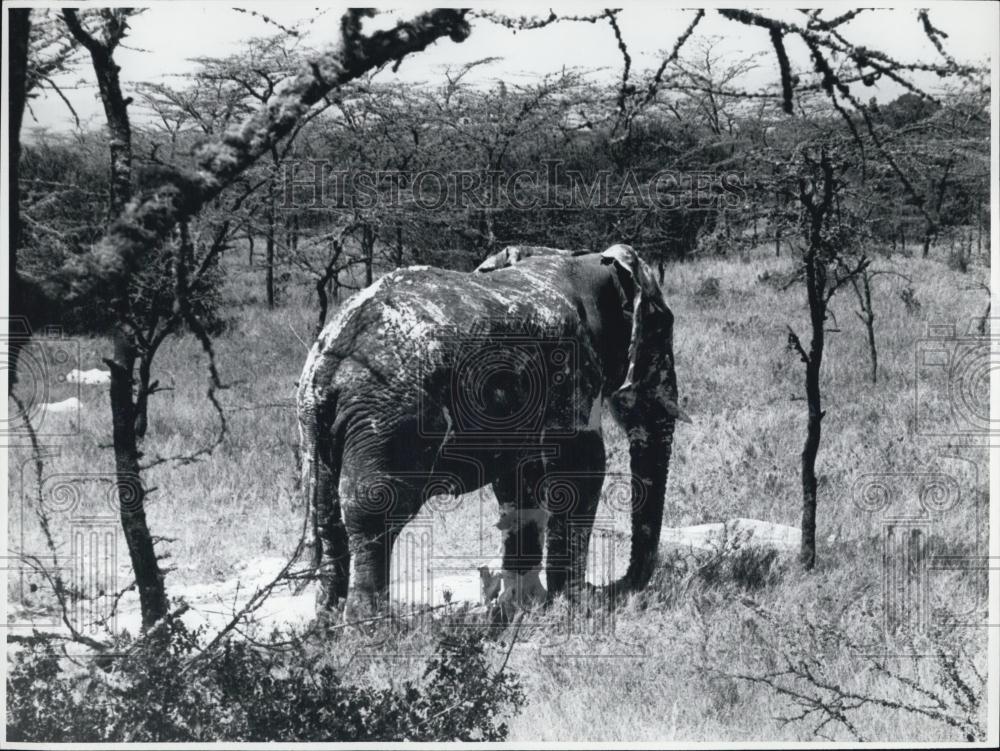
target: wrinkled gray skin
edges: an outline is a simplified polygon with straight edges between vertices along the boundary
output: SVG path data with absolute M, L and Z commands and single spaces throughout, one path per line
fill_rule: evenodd
M 394 271 L 352 298 L 320 334 L 304 367 L 297 396 L 305 488 L 313 510 L 321 584 L 319 606 L 333 609 L 346 597 L 346 617 L 364 617 L 388 598 L 390 549 L 402 528 L 428 497 L 441 493 L 464 494 L 491 483 L 503 511 L 503 569 L 516 574 L 538 569 L 545 549 L 549 595 L 578 593 L 585 585 L 587 548 L 604 478 L 605 453 L 601 427 L 601 406 L 606 403 L 629 437 L 632 480 L 632 544 L 629 568 L 618 586 L 633 590 L 648 583 L 656 559 L 675 418 L 679 417 L 672 349 L 672 316 L 648 268 L 628 246 L 617 245 L 602 253 L 575 254 L 546 248 L 508 248 L 487 260 L 472 274 L 422 267 Z

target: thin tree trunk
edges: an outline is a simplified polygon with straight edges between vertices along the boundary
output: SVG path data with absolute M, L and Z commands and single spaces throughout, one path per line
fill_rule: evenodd
M 810 570 L 814 567 L 816 558 L 816 537 L 817 479 L 815 471 L 815 464 L 821 440 L 821 422 L 823 417 L 819 384 L 820 369 L 818 364 L 810 361 L 806 369 L 807 399 L 808 407 L 807 436 L 801 456 L 801 473 L 803 496 L 801 524 L 802 535 L 800 553 L 800 561 L 806 570 Z M 816 352 L 811 347 L 811 355 Z
M 337 265 L 343 249 L 342 243 L 334 240 L 334 246 L 329 260 L 322 273 L 318 278 L 315 286 L 319 306 L 317 321 L 315 329 L 315 336 L 318 337 L 324 327 L 329 307 L 328 287 L 332 281 L 336 282 L 339 271 Z
M 273 180 L 269 183 L 268 194 L 266 248 L 266 265 L 265 274 L 266 298 L 268 307 L 273 309 L 275 305 L 274 266 L 276 221 L 275 212 L 275 189 Z
M 105 359 L 111 371 L 109 394 L 112 418 L 117 490 L 122 524 L 140 598 L 143 627 L 148 628 L 167 613 L 167 602 L 163 578 L 158 565 L 144 510 L 145 489 L 141 477 L 133 383 L 136 360 L 135 334 L 129 328 L 129 299 L 128 278 L 121 281 L 118 297 L 117 324 L 114 334 L 113 359 Z M 74 10 L 66 9 L 62 14 L 70 31 L 90 53 L 110 133 L 111 181 L 108 225 L 121 214 L 131 195 L 132 142 L 127 100 L 123 97 L 119 79 L 119 66 L 114 62 L 113 51 L 126 32 L 125 18 L 106 22 L 105 41 L 99 41 L 83 29 Z
M 373 282 L 373 263 L 375 236 L 375 231 L 367 224 L 363 227 L 362 234 L 362 249 L 364 262 L 365 282 L 365 287 L 370 286 Z
M 286 247 L 293 251 L 297 250 L 299 235 L 299 222 L 297 214 L 286 218 L 285 224 L 286 234 Z
M 866 269 L 862 274 L 860 286 L 856 279 L 852 279 L 852 285 L 859 302 L 861 310 L 855 313 L 865 326 L 870 359 L 870 379 L 873 384 L 877 383 L 878 356 L 874 331 L 874 321 L 875 317 L 872 300 L 871 287 L 871 275 Z
M 872 384 L 877 384 L 878 364 L 878 357 L 874 329 L 874 314 L 869 306 L 865 322 L 866 327 L 870 358 L 870 373 Z M 870 307 L 871 303 L 869 296 L 868 304 Z
M 111 402 L 116 478 L 121 521 L 139 594 L 143 628 L 148 628 L 167 614 L 167 604 L 163 576 L 160 571 L 144 510 L 145 489 L 141 478 L 136 435 L 132 375 L 135 363 L 135 353 L 126 333 L 115 331 L 114 360 L 106 360 L 111 374 L 109 393 Z
M 329 282 L 329 277 L 323 276 L 317 280 L 315 287 L 317 293 L 318 307 L 317 322 L 314 331 L 314 338 L 317 338 L 322 331 L 325 324 L 329 306 L 329 297 L 327 293 L 327 286 Z
M 791 340 L 806 366 L 807 434 L 801 455 L 801 476 L 803 499 L 801 523 L 800 562 L 806 571 L 815 567 L 816 548 L 817 480 L 815 466 L 822 434 L 821 425 L 823 417 L 820 380 L 825 340 L 825 323 L 828 303 L 826 261 L 819 256 L 823 245 L 823 228 L 835 196 L 835 176 L 832 164 L 824 150 L 820 163 L 823 174 L 822 192 L 817 182 L 813 180 L 813 192 L 807 191 L 804 183 L 800 184 L 800 201 L 809 214 L 808 246 L 804 262 L 811 331 L 809 350 L 805 351 L 797 337 L 791 334 Z
M 14 280 L 17 268 L 17 250 L 20 244 L 19 198 L 19 181 L 20 131 L 27 97 L 26 84 L 27 58 L 31 25 L 29 8 L 13 8 L 8 12 L 11 25 L 10 42 L 8 53 L 8 68 L 10 72 L 9 89 L 9 202 L 10 232 L 9 279 Z
M 801 478 L 803 497 L 801 532 L 800 562 L 807 571 L 814 567 L 816 558 L 816 537 L 817 481 L 815 466 L 821 439 L 821 424 L 823 417 L 820 383 L 820 378 L 825 336 L 824 328 L 826 315 L 824 270 L 820 268 L 821 261 L 817 257 L 820 230 L 823 221 L 813 221 L 813 231 L 805 265 L 807 290 L 810 314 L 811 338 L 808 354 L 803 357 L 806 366 L 807 434 L 801 456 Z
M 983 215 L 981 203 L 977 202 L 976 217 L 977 215 L 977 239 L 976 244 L 977 252 L 977 256 L 981 256 L 983 252 Z
M 151 368 L 154 353 L 146 353 L 138 358 L 138 386 L 136 390 L 135 409 L 135 437 L 140 440 L 145 437 L 148 425 L 148 399 L 150 394 Z
M 29 8 L 14 8 L 9 10 L 10 34 L 8 53 L 9 87 L 9 160 L 8 164 L 9 182 L 9 255 L 10 313 L 12 317 L 24 316 L 31 320 L 27 310 L 29 301 L 18 275 L 17 252 L 21 239 L 19 212 L 19 180 L 20 132 L 27 95 L 26 84 L 27 58 L 31 24 Z M 10 326 L 8 331 L 9 363 L 8 390 L 12 390 L 17 381 L 17 357 L 27 338 L 15 336 L 14 327 Z

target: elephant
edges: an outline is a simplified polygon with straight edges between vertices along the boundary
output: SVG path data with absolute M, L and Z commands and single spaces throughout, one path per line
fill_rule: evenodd
M 296 393 L 303 487 L 311 513 L 320 586 L 316 601 L 320 612 L 344 608 L 345 619 L 365 617 L 387 605 L 391 548 L 405 524 L 436 494 L 460 495 L 492 484 L 501 512 L 503 576 L 515 582 L 538 575 L 544 558 L 548 600 L 562 593 L 574 598 L 586 590 L 587 551 L 605 476 L 605 450 L 601 419 L 605 405 L 629 438 L 631 545 L 628 569 L 613 585 L 625 592 L 645 587 L 651 577 L 658 547 L 675 422 L 689 419 L 678 405 L 672 339 L 673 317 L 648 266 L 630 246 L 615 245 L 602 252 L 575 252 L 532 246 L 511 246 L 485 260 L 473 273 L 418 266 L 392 271 L 352 297 L 320 333 L 305 362 Z

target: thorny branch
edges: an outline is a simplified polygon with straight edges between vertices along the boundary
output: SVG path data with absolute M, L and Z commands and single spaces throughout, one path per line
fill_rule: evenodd
M 222 137 L 203 144 L 196 153 L 197 169 L 162 175 L 162 183 L 137 195 L 113 224 L 104 239 L 88 253 L 73 260 L 45 282 L 47 296 L 53 300 L 68 297 L 84 297 L 110 287 L 112 296 L 126 296 L 127 280 L 152 249 L 161 243 L 178 221 L 191 217 L 292 131 L 310 108 L 334 89 L 375 68 L 411 52 L 422 50 L 444 35 L 461 42 L 470 33 L 465 11 L 458 9 L 436 9 L 389 29 L 362 35 L 361 20 L 373 14 L 371 10 L 351 9 L 342 18 L 340 43 L 332 50 L 309 57 L 297 74 L 288 80 L 280 92 L 237 128 L 231 129 Z

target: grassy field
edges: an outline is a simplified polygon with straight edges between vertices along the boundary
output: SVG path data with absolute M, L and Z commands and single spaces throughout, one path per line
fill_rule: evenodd
M 884 555 L 888 521 L 896 517 L 896 535 L 919 516 L 925 557 L 985 555 L 988 529 L 987 451 L 964 443 L 988 399 L 988 368 L 970 330 L 986 307 L 981 266 L 963 273 L 933 259 L 877 259 L 874 266 L 907 274 L 877 276 L 874 294 L 880 366 L 877 385 L 870 383 L 867 344 L 849 287 L 835 297 L 822 375 L 826 414 L 819 460 L 818 566 L 811 574 L 758 554 L 693 556 L 668 550 L 650 588 L 607 614 L 575 615 L 576 633 L 559 636 L 557 627 L 523 626 L 508 664 L 527 688 L 528 705 L 511 722 L 511 740 L 809 740 L 815 737 L 917 740 L 976 738 L 984 723 L 986 573 L 932 567 L 921 586 L 927 591 L 926 629 L 885 631 L 885 573 L 896 559 Z M 805 340 L 809 332 L 804 288 L 770 283 L 793 265 L 762 248 L 751 258 L 710 258 L 668 267 L 663 291 L 675 314 L 677 373 L 683 407 L 694 420 L 677 428 L 664 523 L 675 527 L 745 517 L 795 525 L 800 508 L 799 458 L 805 431 L 804 366 L 786 346 L 789 325 Z M 148 472 L 150 526 L 169 558 L 168 591 L 176 596 L 186 585 L 232 578 L 248 561 L 292 552 L 305 514 L 298 487 L 293 391 L 311 339 L 313 305 L 293 282 L 284 290 L 279 308 L 270 312 L 261 302 L 260 274 L 233 266 L 225 292 L 228 328 L 215 342 L 222 379 L 233 384 L 223 395 L 229 434 L 211 456 L 192 464 L 165 463 Z M 146 458 L 183 454 L 211 442 L 218 425 L 206 398 L 207 364 L 195 339 L 169 339 L 155 364 L 155 378 L 171 389 L 152 397 Z M 83 386 L 80 419 L 46 416 L 41 433 L 70 432 L 43 440 L 60 448 L 45 460 L 45 478 L 86 477 L 81 509 L 101 506 L 112 465 L 109 416 L 105 389 Z M 497 550 L 495 501 L 487 492 L 428 514 L 436 552 L 490 558 Z M 10 452 L 10 546 L 30 552 L 45 552 L 36 518 L 22 498 L 22 473 L 32 491 L 30 451 Z M 416 662 L 354 659 L 345 669 L 356 681 L 402 681 Z M 393 652 L 423 654 L 449 619 L 392 633 Z M 43 608 L 47 599 L 29 579 L 11 578 L 10 598 Z M 108 341 L 76 338 L 83 368 L 101 367 Z M 627 554 L 627 518 L 605 507 L 602 521 Z M 609 470 L 627 472 L 627 449 L 609 425 Z M 361 635 L 331 637 L 330 652 L 342 656 L 357 651 Z M 46 400 L 55 401 L 76 392 L 49 377 Z M 55 514 L 52 521 L 57 540 L 66 545 L 65 517 Z M 893 497 L 885 509 L 871 505 L 881 486 Z M 958 373 L 923 351 L 966 363 Z M 569 613 L 559 602 L 545 617 L 555 622 Z M 504 659 L 506 634 L 495 643 L 497 664 Z

